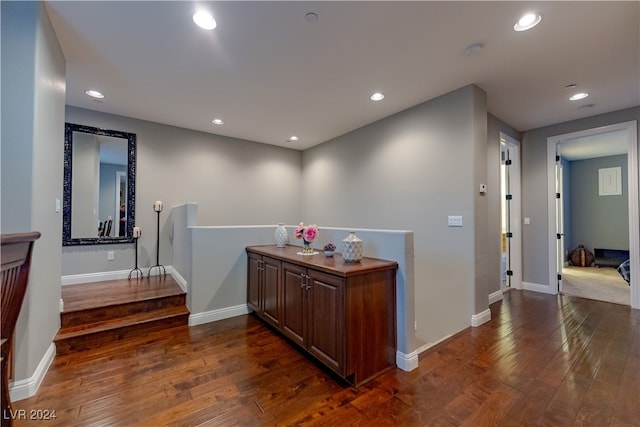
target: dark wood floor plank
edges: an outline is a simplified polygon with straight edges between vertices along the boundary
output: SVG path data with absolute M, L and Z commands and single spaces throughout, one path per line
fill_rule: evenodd
M 477 328 L 468 328 L 420 354 L 418 368 L 408 373 L 394 368 L 357 390 L 340 381 L 252 316 L 241 316 L 195 327 L 182 326 L 132 337 L 73 354 L 57 356 L 35 397 L 14 403 L 14 409 L 55 409 L 57 418 L 45 424 L 53 426 L 275 426 L 283 425 L 340 426 L 578 426 L 640 426 L 640 311 L 617 305 L 569 297 L 510 291 L 502 302 L 491 305 L 492 321 Z M 17 426 L 46 425 L 34 420 L 16 420 Z

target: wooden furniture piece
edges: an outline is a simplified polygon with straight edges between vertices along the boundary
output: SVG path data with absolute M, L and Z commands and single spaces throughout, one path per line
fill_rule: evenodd
M 1 238 L 1 248 L 0 252 L 1 266 L 1 326 L 0 330 L 1 352 L 1 373 L 2 377 L 1 392 L 2 425 L 12 425 L 12 410 L 8 387 L 8 382 L 13 373 L 9 362 L 13 344 L 13 337 L 17 320 L 22 306 L 27 287 L 30 268 L 31 256 L 34 243 L 40 236 L 40 232 L 31 232 L 29 233 L 3 234 Z
M 248 247 L 247 303 L 257 316 L 300 348 L 356 387 L 372 379 L 395 366 L 396 342 L 396 262 L 364 257 L 360 263 L 345 263 L 340 254 L 328 257 L 321 253 L 309 256 L 299 255 L 301 248 L 296 246 L 277 247 L 273 245 Z

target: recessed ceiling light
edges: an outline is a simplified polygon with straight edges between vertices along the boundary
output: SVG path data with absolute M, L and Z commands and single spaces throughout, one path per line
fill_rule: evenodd
M 91 97 L 99 99 L 102 99 L 106 96 L 100 92 L 96 90 L 87 90 L 86 89 L 85 94 Z
M 222 119 L 216 118 L 212 120 L 212 123 L 218 125 L 223 125 L 224 123 L 224 121 Z
M 215 20 L 209 12 L 203 11 L 197 11 L 193 16 L 193 21 L 200 27 L 207 30 L 212 30 L 216 28 L 217 24 Z
M 296 136 L 292 136 L 287 139 L 287 142 L 294 142 L 299 140 L 300 139 Z
M 514 26 L 514 31 L 525 31 L 530 29 L 537 25 L 541 20 L 541 16 L 538 14 L 532 13 L 528 13 L 523 15 Z
M 379 101 L 383 99 L 384 99 L 385 95 L 379 92 L 376 92 L 371 95 L 370 98 L 373 101 Z
M 585 92 L 581 92 L 573 95 L 569 98 L 572 102 L 573 101 L 581 100 L 588 97 L 589 95 L 590 94 Z

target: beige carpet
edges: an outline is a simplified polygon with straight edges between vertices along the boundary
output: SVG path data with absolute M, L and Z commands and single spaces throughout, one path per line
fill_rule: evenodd
M 562 286 L 564 294 L 572 295 L 597 300 L 611 302 L 619 304 L 630 305 L 630 287 L 627 283 L 614 268 L 580 267 L 570 266 L 563 268 L 562 277 Z

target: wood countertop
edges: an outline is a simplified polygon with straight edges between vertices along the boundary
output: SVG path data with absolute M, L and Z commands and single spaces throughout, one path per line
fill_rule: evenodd
M 288 245 L 283 248 L 279 248 L 275 245 L 262 245 L 258 246 L 248 246 L 246 250 L 257 254 L 270 257 L 284 261 L 289 261 L 331 274 L 344 277 L 375 271 L 393 269 L 397 269 L 398 265 L 395 261 L 384 260 L 375 258 L 363 257 L 360 262 L 352 263 L 348 263 L 344 261 L 341 254 L 336 252 L 333 257 L 326 257 L 321 249 L 316 250 L 319 254 L 311 255 L 301 255 L 297 253 L 301 251 L 302 247 L 298 246 Z

